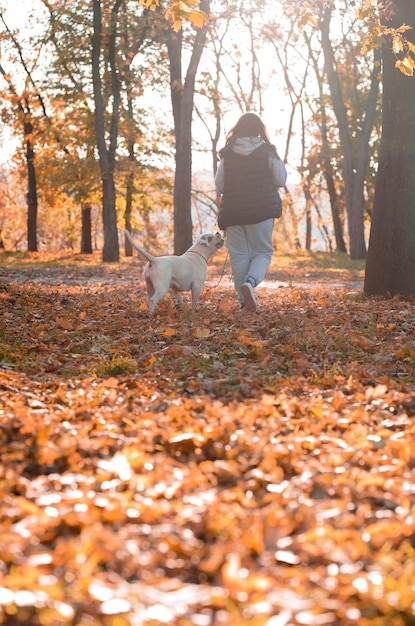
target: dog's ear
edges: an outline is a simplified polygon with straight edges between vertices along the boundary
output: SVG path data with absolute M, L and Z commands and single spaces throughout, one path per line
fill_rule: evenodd
M 215 241 L 215 247 L 216 249 L 220 249 L 224 244 L 224 239 L 220 233 L 218 232 L 216 232 L 213 237 L 214 237 Z

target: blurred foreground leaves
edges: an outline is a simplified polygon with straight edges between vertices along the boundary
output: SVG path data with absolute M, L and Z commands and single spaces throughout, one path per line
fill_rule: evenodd
M 59 274 L 10 272 L 11 280 L 0 282 L 0 623 L 10 626 L 77 626 L 234 625 L 270 626 L 315 625 L 402 626 L 415 623 L 415 340 L 413 299 L 364 299 L 359 289 L 333 288 L 323 284 L 308 288 L 292 285 L 259 288 L 260 314 L 247 314 L 237 308 L 230 286 L 204 287 L 201 311 L 177 313 L 166 298 L 154 319 L 148 318 L 140 272 L 130 264 L 99 277 L 97 269 L 73 268 L 59 280 Z

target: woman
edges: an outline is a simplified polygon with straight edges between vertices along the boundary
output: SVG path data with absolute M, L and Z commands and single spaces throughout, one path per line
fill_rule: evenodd
M 255 287 L 264 279 L 273 254 L 272 238 L 274 219 L 281 216 L 282 205 L 278 189 L 285 184 L 287 176 L 286 169 L 275 148 L 271 143 L 264 125 L 259 116 L 253 113 L 246 113 L 240 117 L 237 123 L 228 133 L 224 147 L 219 152 L 220 161 L 215 178 L 215 182 L 218 192 L 222 195 L 219 209 L 218 222 L 219 228 L 226 231 L 227 246 L 229 251 L 234 284 L 241 305 L 250 311 L 256 311 L 257 305 L 254 293 Z

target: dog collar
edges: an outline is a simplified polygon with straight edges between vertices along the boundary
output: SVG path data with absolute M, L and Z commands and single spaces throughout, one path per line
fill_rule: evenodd
M 206 259 L 203 255 L 198 252 L 194 250 L 189 250 L 186 252 L 196 254 L 202 258 L 205 262 L 207 265 L 207 261 Z

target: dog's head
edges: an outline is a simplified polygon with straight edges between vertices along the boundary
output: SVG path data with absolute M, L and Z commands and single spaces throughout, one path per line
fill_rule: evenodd
M 224 240 L 222 236 L 219 232 L 214 233 L 205 233 L 199 237 L 196 243 L 205 246 L 209 249 L 211 255 L 212 253 L 220 249 L 224 244 Z

